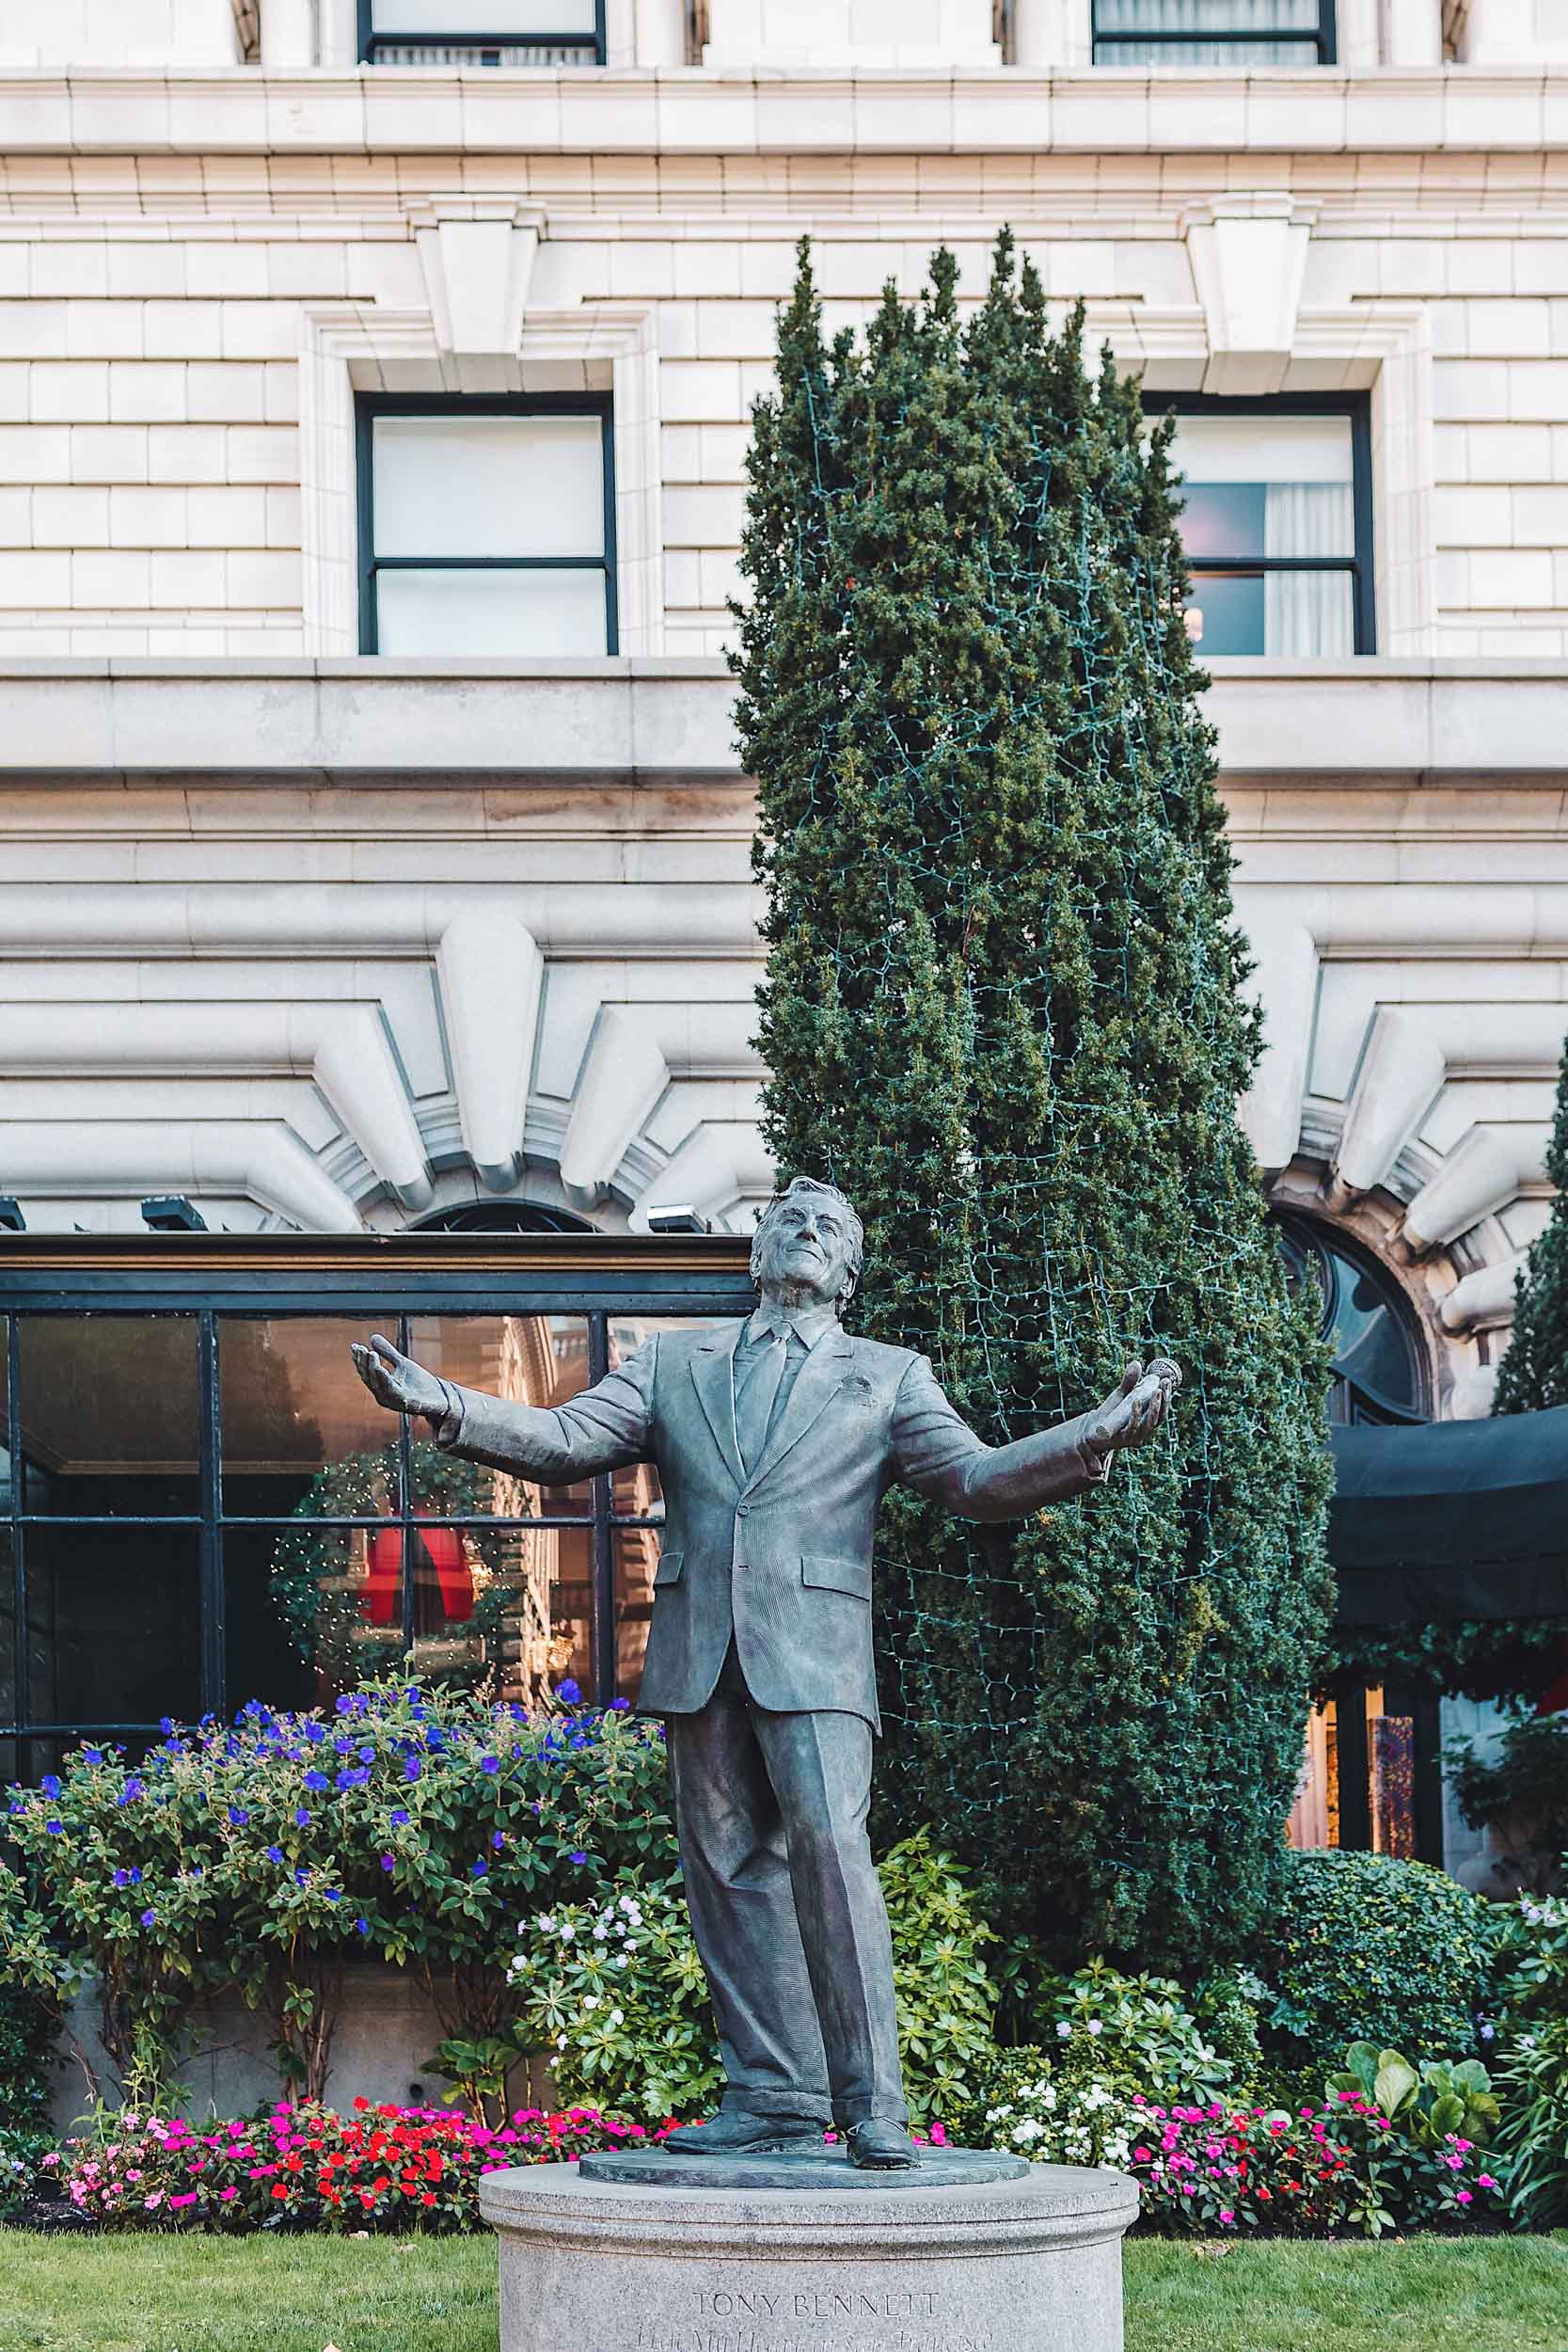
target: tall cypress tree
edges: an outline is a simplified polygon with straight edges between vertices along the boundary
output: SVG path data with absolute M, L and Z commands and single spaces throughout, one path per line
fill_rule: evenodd
M 993 1906 L 1064 1954 L 1095 1947 L 1180 1965 L 1241 1947 L 1265 1902 L 1300 1762 L 1308 1685 L 1325 1636 L 1329 1594 L 1321 1356 L 1288 1295 L 1235 1106 L 1259 1052 L 1230 909 L 1228 851 L 1188 633 L 1166 429 L 1146 436 L 1137 391 L 1109 363 L 1085 373 L 1080 316 L 1053 336 L 1037 278 L 1003 238 L 984 306 L 961 322 L 952 256 L 935 256 L 928 295 L 912 309 L 889 293 L 863 337 L 825 342 L 807 254 L 780 326 L 776 392 L 755 409 L 737 668 L 741 746 L 759 790 L 768 965 L 760 998 L 768 1138 L 783 1171 L 830 1174 L 861 1207 L 868 1248 L 856 1327 L 927 1351 L 958 1408 L 999 1443 L 1098 1401 L 1132 1353 L 1170 1352 L 1188 1375 L 1172 1433 L 1115 1468 L 1105 1492 L 1013 1529 L 974 1530 L 898 1491 L 884 1508 L 877 1610 L 890 1742 L 880 1775 L 884 1831 L 927 1820 L 985 1873 Z
M 1568 1404 L 1568 1054 L 1566 1050 L 1560 1072 L 1551 1137 L 1545 1158 L 1546 1171 L 1557 1191 L 1547 1224 L 1531 1248 L 1518 1286 L 1516 1309 L 1510 1347 L 1500 1365 L 1493 1409 L 1496 1414 L 1512 1414 Z

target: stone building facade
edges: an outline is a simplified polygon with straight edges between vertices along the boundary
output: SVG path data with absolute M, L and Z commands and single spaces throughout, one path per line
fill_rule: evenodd
M 144 1199 L 175 1197 L 230 1233 L 381 1233 L 508 1202 L 635 1234 L 662 1208 L 741 1235 L 772 1180 L 757 1131 L 751 798 L 730 742 L 726 669 L 750 405 L 768 381 L 774 313 L 809 232 L 832 323 L 861 320 L 889 277 L 911 294 L 943 240 L 974 294 L 1003 222 L 1181 428 L 1195 595 L 1270 1047 L 1246 1116 L 1282 1211 L 1339 1272 L 1344 1411 L 1397 1420 L 1485 1411 L 1521 1258 L 1549 1205 L 1543 1156 L 1568 1003 L 1568 9 L 1554 0 L 0 0 L 0 1188 L 27 1233 L 139 1232 Z

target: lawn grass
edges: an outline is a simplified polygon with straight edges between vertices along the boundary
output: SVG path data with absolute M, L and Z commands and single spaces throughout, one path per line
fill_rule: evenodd
M 64 2238 L 0 2232 L 0 2352 L 322 2352 L 329 2343 L 342 2352 L 498 2352 L 495 2246 L 488 2240 Z M 1415 2241 L 1398 2245 L 1237 2245 L 1225 2248 L 1138 2241 L 1127 2249 L 1127 2352 L 1568 2352 L 1568 2236 L 1545 2240 Z M 558 2352 L 619 2352 L 563 2342 Z

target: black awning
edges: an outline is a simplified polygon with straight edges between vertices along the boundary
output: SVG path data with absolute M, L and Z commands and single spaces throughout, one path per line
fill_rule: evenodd
M 1329 1544 L 1338 1581 L 1338 1621 L 1344 1627 L 1568 1614 L 1568 1407 L 1493 1419 L 1403 1427 L 1349 1426 L 1331 1430 L 1338 1486 L 1331 1510 Z

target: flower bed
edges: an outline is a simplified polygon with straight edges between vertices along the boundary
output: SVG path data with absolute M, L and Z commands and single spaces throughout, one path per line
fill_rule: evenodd
M 244 2231 L 261 2228 L 393 2233 L 479 2228 L 478 2185 L 487 2172 L 522 2164 L 571 2162 L 595 2151 L 662 2140 L 675 2125 L 646 2126 L 583 2106 L 553 2114 L 523 2108 L 496 2129 L 450 2109 L 409 2108 L 356 2099 L 347 2115 L 321 2106 L 277 2106 L 264 2116 L 195 2126 L 180 2118 L 105 2113 L 95 2132 L 43 2158 L 76 2212 L 109 2228 Z

